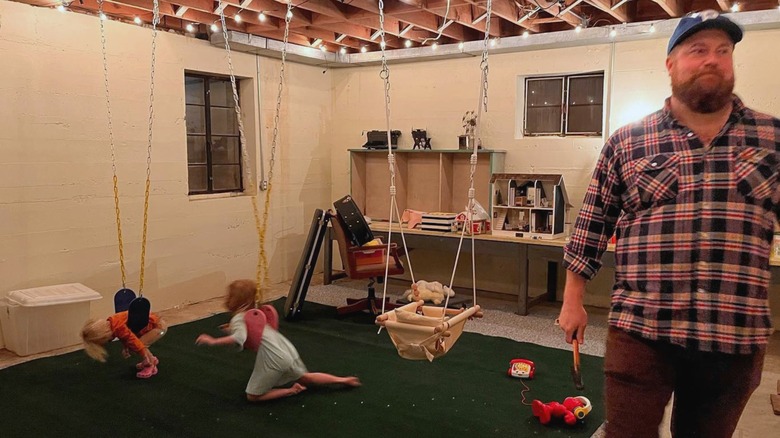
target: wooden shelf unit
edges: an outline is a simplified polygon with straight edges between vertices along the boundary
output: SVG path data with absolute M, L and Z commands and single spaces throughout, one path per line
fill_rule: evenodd
M 570 206 L 562 175 L 558 174 L 518 174 L 496 173 L 491 177 L 492 189 L 491 205 L 493 221 L 493 234 L 540 239 L 553 239 L 565 237 L 565 224 Z
M 400 214 L 405 208 L 427 212 L 460 212 L 465 210 L 468 198 L 471 150 L 434 150 L 394 150 L 396 165 L 396 199 Z M 388 221 L 390 217 L 390 175 L 387 150 L 350 149 L 350 179 L 351 195 L 364 214 L 374 220 Z M 492 196 L 491 177 L 494 173 L 503 172 L 506 151 L 488 150 L 479 150 L 474 180 L 475 198 L 486 210 L 490 209 Z

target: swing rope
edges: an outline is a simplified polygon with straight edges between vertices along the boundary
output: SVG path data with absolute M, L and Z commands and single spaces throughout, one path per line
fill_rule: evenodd
M 481 63 L 480 62 L 481 78 L 480 89 L 477 114 L 476 118 L 475 141 L 472 154 L 470 158 L 470 185 L 468 193 L 468 202 L 463 225 L 450 281 L 451 286 L 454 282 L 461 250 L 465 233 L 468 227 L 470 233 L 471 249 L 471 261 L 473 304 L 477 304 L 476 283 L 475 242 L 472 220 L 474 215 L 475 190 L 474 187 L 474 176 L 476 169 L 478 158 L 478 150 L 481 144 L 481 118 L 483 107 L 485 112 L 487 112 L 488 106 L 488 77 L 489 67 L 488 60 L 490 28 L 490 24 L 492 12 L 492 0 L 487 0 L 486 11 L 486 24 Z M 447 308 L 450 296 L 446 293 L 445 308 Z
M 280 112 L 284 82 L 284 76 L 289 35 L 290 21 L 292 17 L 293 3 L 289 1 L 285 18 L 285 26 L 282 52 L 272 137 L 271 152 L 267 185 L 265 192 L 263 211 L 261 215 L 259 210 L 256 191 L 252 193 L 251 198 L 254 219 L 259 241 L 258 258 L 256 273 L 256 281 L 255 304 L 258 308 L 264 300 L 262 291 L 264 286 L 270 282 L 268 275 L 268 261 L 265 247 L 271 196 L 273 186 L 272 182 L 279 128 Z M 232 89 L 235 110 L 238 121 L 239 132 L 244 172 L 244 178 L 248 184 L 252 182 L 252 173 L 249 159 L 241 109 L 239 99 L 230 46 L 228 33 L 222 0 L 219 0 L 220 18 L 227 57 Z
M 145 261 L 148 224 L 148 212 L 151 182 L 151 158 L 153 134 L 154 108 L 154 82 L 156 58 L 156 48 L 157 26 L 160 20 L 159 1 L 153 0 L 152 41 L 152 50 L 150 76 L 149 109 L 147 145 L 146 174 L 144 197 L 143 218 L 140 261 L 139 296 L 143 297 L 143 292 L 145 272 Z M 100 26 L 104 75 L 104 83 L 108 120 L 109 141 L 110 145 L 113 177 L 113 189 L 120 267 L 123 290 L 127 285 L 127 279 L 124 255 L 124 246 L 121 222 L 120 202 L 116 162 L 116 152 L 113 129 L 113 119 L 111 107 L 106 41 L 104 20 L 100 19 Z M 99 14 L 103 15 L 104 0 L 98 0 Z
M 486 25 L 482 55 L 480 66 L 481 74 L 480 90 L 476 124 L 476 141 L 470 160 L 470 182 L 466 215 L 460 237 L 449 285 L 453 285 L 466 230 L 472 228 L 475 192 L 474 185 L 474 175 L 476 171 L 479 144 L 481 144 L 481 121 L 482 107 L 487 113 L 488 95 L 488 58 L 490 31 L 490 21 L 492 13 L 492 0 L 487 0 L 486 11 Z M 412 284 L 416 283 L 412 265 L 411 257 L 408 250 L 396 198 L 396 161 L 391 145 L 390 108 L 390 74 L 385 51 L 384 6 L 383 0 L 378 1 L 379 10 L 381 45 L 380 43 L 382 67 L 379 76 L 384 80 L 385 108 L 385 113 L 387 132 L 388 156 L 388 162 L 390 174 L 390 192 L 391 200 L 388 232 L 387 253 L 390 253 L 394 218 L 398 218 L 400 234 L 406 256 Z M 473 305 L 477 305 L 476 284 L 476 271 L 474 233 L 471 229 L 471 252 Z M 383 283 L 382 313 L 385 312 L 387 281 Z M 385 281 L 388 276 L 390 258 L 387 256 L 385 264 Z M 446 309 L 449 302 L 450 294 L 446 293 L 444 308 Z M 446 312 L 441 315 L 442 321 L 445 317 Z

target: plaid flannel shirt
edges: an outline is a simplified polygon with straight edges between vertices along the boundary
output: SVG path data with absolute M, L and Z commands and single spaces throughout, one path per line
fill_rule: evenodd
M 726 124 L 710 145 L 706 145 L 689 129 L 678 122 L 671 113 L 668 98 L 663 109 L 617 131 L 604 146 L 591 180 L 572 236 L 564 251 L 564 267 L 590 280 L 601 267 L 600 259 L 614 231 L 617 238 L 615 253 L 615 275 L 609 324 L 652 340 L 659 340 L 701 351 L 747 354 L 766 342 L 772 331 L 767 293 L 770 276 L 769 257 L 775 222 L 780 216 L 780 189 L 778 185 L 778 149 L 780 145 L 780 120 L 745 107 L 738 97 L 734 96 L 733 110 Z

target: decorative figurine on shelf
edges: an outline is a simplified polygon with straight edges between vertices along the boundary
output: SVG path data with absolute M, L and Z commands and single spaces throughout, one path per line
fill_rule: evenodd
M 475 134 L 477 122 L 477 117 L 474 111 L 467 111 L 462 118 L 462 123 L 466 134 L 459 136 L 459 149 L 473 149 L 476 144 Z
M 414 141 L 413 149 L 426 149 L 431 150 L 431 138 L 427 137 L 427 131 L 420 129 L 412 129 L 412 137 Z

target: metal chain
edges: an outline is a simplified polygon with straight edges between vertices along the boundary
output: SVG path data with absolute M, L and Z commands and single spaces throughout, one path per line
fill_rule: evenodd
M 111 109 L 109 80 L 106 43 L 104 20 L 99 19 L 101 37 L 104 78 L 104 83 L 108 121 L 108 131 L 111 155 L 111 159 L 113 178 L 113 189 L 119 254 L 119 258 L 121 274 L 122 288 L 126 288 L 126 273 L 124 255 L 120 208 L 117 172 L 116 165 L 116 155 L 113 131 L 113 118 Z M 103 16 L 103 0 L 98 0 L 99 12 L 99 17 Z
M 160 18 L 158 0 L 154 0 L 153 14 L 153 29 L 151 67 L 149 117 L 148 126 L 147 162 L 143 215 L 143 226 L 141 246 L 141 255 L 139 281 L 139 295 L 143 295 L 145 267 L 145 258 L 148 224 L 148 210 L 150 194 L 151 176 L 151 158 L 153 123 L 154 78 L 157 28 Z M 107 54 L 104 19 L 100 18 L 101 44 L 104 73 L 104 84 L 108 117 L 108 126 L 111 155 L 113 188 L 119 252 L 122 287 L 126 288 L 127 283 L 125 266 L 120 204 L 116 163 L 116 151 L 113 130 L 113 117 L 111 109 Z M 103 0 L 98 0 L 100 17 L 103 15 Z
M 154 82 L 156 58 L 156 48 L 157 26 L 160 20 L 159 0 L 153 0 L 152 41 L 152 47 L 150 77 L 149 112 L 148 129 L 147 158 L 146 178 L 145 185 L 143 216 L 143 223 L 140 272 L 139 289 L 139 295 L 142 296 L 143 294 L 145 267 L 145 259 L 147 239 L 148 219 L 148 211 L 150 195 L 151 179 L 151 159 L 153 132 L 154 110 Z
M 256 272 L 256 290 L 255 301 L 258 306 L 263 300 L 262 292 L 264 284 L 268 284 L 268 265 L 265 247 L 265 238 L 269 214 L 273 172 L 278 136 L 281 102 L 284 80 L 284 74 L 289 34 L 289 26 L 292 15 L 292 4 L 288 2 L 288 9 L 285 19 L 284 43 L 283 47 L 273 131 L 271 153 L 268 178 L 262 220 L 257 202 L 257 195 L 253 192 L 251 199 L 252 209 L 259 241 L 258 245 L 258 260 Z M 244 164 L 244 178 L 249 184 L 252 180 L 252 173 L 248 155 L 246 139 L 233 64 L 224 10 L 221 6 L 223 0 L 219 0 L 220 12 L 220 17 L 231 82 L 234 106 L 238 122 L 241 151 Z

